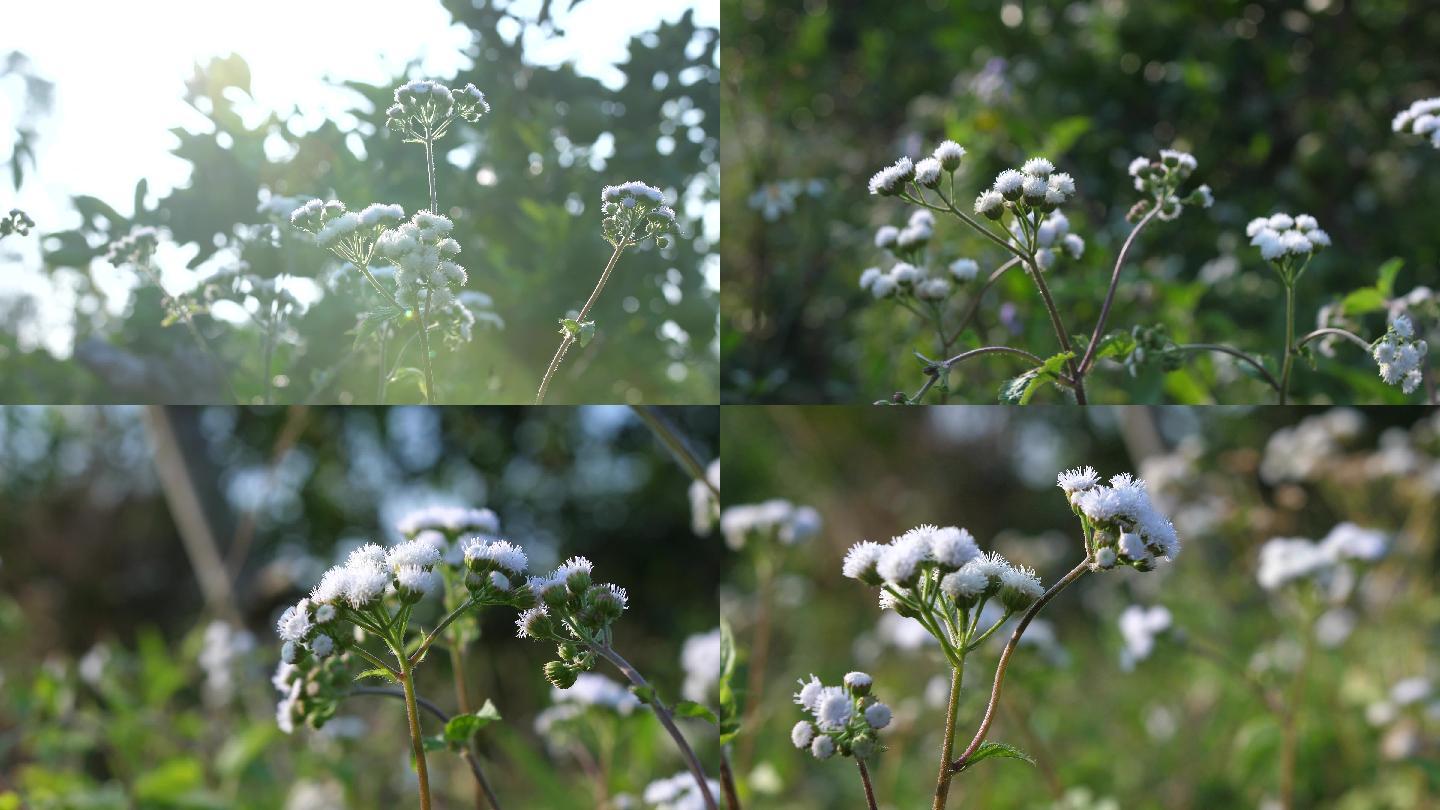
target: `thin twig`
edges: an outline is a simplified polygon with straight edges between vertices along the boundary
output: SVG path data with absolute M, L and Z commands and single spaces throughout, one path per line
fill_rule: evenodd
M 1297 350 L 1310 341 L 1329 335 L 1343 337 L 1369 353 L 1372 345 L 1359 336 L 1347 330 L 1336 328 L 1320 328 L 1307 334 L 1296 341 L 1295 346 Z
M 716 498 L 720 497 L 719 485 L 710 481 L 702 464 L 691 450 L 682 434 L 653 406 L 632 405 L 632 409 L 666 447 L 679 465 L 686 470 L 692 480 L 703 482 Z
M 1100 314 L 1085 353 L 1078 367 L 1078 374 L 1083 377 L 1088 371 L 1092 363 L 1110 311 L 1127 254 L 1132 244 L 1140 232 L 1161 209 L 1157 206 L 1138 222 L 1127 237 L 1117 257 L 1109 287 L 1102 305 Z
M 594 289 L 575 319 L 577 324 L 582 323 L 597 299 L 614 269 L 626 243 L 622 234 L 622 239 L 617 239 L 615 248 Z M 554 375 L 568 350 L 575 339 L 566 329 L 561 343 L 543 378 L 534 405 L 542 404 Z
M 1199 343 L 1195 344 L 1179 344 L 1175 348 L 1185 351 L 1209 351 L 1227 354 L 1238 358 L 1246 362 L 1258 371 L 1269 385 L 1278 392 L 1280 388 L 1280 382 L 1264 366 L 1260 361 L 1237 349 L 1220 344 L 1212 344 Z
M 1011 258 L 1002 264 L 994 271 L 987 278 L 973 298 L 967 310 L 958 323 L 954 336 L 949 339 L 946 345 L 952 345 L 961 335 L 978 313 L 983 297 L 1004 273 L 1020 263 L 1020 258 Z
M 1001 654 L 996 670 L 990 698 L 980 725 L 973 739 L 962 754 L 950 766 L 952 771 L 959 772 L 983 743 L 992 723 L 1009 661 L 1023 634 L 1032 620 L 1048 602 L 1089 570 L 1090 560 L 1086 558 L 1049 589 L 1029 608 L 1020 620 Z

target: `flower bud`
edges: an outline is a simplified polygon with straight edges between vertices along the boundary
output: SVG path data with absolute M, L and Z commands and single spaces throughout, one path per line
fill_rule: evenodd
M 549 661 L 544 666 L 544 675 L 547 681 L 557 689 L 568 689 L 574 686 L 579 674 L 575 669 L 560 661 Z

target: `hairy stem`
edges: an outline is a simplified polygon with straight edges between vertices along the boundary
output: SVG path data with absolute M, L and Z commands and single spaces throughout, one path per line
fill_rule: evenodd
M 1103 302 L 1100 314 L 1084 355 L 1079 364 L 1078 373 L 1081 377 L 1087 373 L 1094 360 L 1095 353 L 1103 335 L 1125 260 L 1131 246 L 1140 232 L 1161 209 L 1157 205 L 1136 224 L 1122 245 L 1117 257 L 1109 287 Z
M 617 244 L 594 289 L 575 319 L 577 323 L 582 323 L 603 289 L 615 267 L 626 243 L 622 240 L 617 240 Z M 567 330 L 562 338 L 561 344 L 548 367 L 543 378 L 534 404 L 542 404 L 554 375 L 574 339 Z
M 1048 589 L 1023 615 L 1002 652 L 996 669 L 990 698 L 979 728 L 964 752 L 949 765 L 952 771 L 957 772 L 963 768 L 968 760 L 980 747 L 983 743 L 993 721 L 1009 661 L 1023 634 L 1032 620 L 1049 601 L 1088 571 L 1090 563 L 1088 557 Z
M 963 678 L 963 669 L 964 659 L 962 655 L 959 666 L 953 668 L 939 771 L 935 789 L 932 810 L 945 810 L 953 774 L 949 767 L 953 750 L 958 708 Z
M 398 656 L 402 670 L 400 678 L 403 687 L 414 759 L 417 773 L 421 810 L 431 810 L 431 800 L 425 751 L 419 723 L 417 700 L 413 683 L 413 670 L 402 652 Z
M 863 759 L 856 757 L 855 760 L 857 764 L 865 794 L 869 810 L 878 810 L 878 808 L 873 787 L 869 773 Z
M 1031 257 L 1026 260 L 1026 265 L 1041 296 L 1048 313 L 1062 352 L 1073 353 L 1070 341 L 1060 316 L 1038 264 Z M 1073 357 L 1066 361 L 1066 369 L 1073 383 L 1077 404 L 1083 405 L 1087 404 L 1083 380 L 1079 374 Z
M 711 792 L 707 776 L 697 756 L 674 722 L 672 714 L 658 695 L 654 695 L 649 704 L 662 725 L 672 738 L 686 762 L 688 768 L 696 780 L 698 789 L 707 810 L 719 810 L 715 798 Z M 614 665 L 637 688 L 644 690 L 649 688 L 648 683 L 634 667 L 607 644 L 591 643 L 589 648 Z
M 1279 405 L 1287 405 L 1288 388 L 1293 362 L 1293 353 L 1297 347 L 1293 345 L 1294 325 L 1294 289 L 1292 283 L 1287 282 L 1285 286 L 1286 292 L 1286 320 L 1282 370 L 1279 388 Z

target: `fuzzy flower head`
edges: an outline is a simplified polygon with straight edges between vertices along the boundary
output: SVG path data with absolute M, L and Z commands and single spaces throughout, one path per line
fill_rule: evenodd
M 904 190 L 905 185 L 915 179 L 915 168 L 909 156 L 903 156 L 892 164 L 875 173 L 869 180 L 868 187 L 870 194 L 884 196 L 899 196 Z
M 289 216 L 293 227 L 311 236 L 317 245 L 345 261 L 360 266 L 368 266 L 377 241 L 385 231 L 403 221 L 405 216 L 403 208 L 399 205 L 375 203 L 358 212 L 348 211 L 343 203 L 337 200 L 324 201 L 314 198 L 295 209 Z
M 1305 265 L 1321 250 L 1331 245 L 1331 240 L 1327 232 L 1320 228 L 1316 219 L 1312 216 L 1304 214 L 1294 216 L 1284 213 L 1278 213 L 1267 217 L 1256 218 L 1247 224 L 1246 232 L 1252 246 L 1260 250 L 1262 258 L 1274 266 L 1288 285 L 1297 280 Z
M 1416 101 L 1396 115 L 1392 122 L 1392 129 L 1397 133 L 1411 135 L 1429 141 L 1434 148 L 1440 149 L 1440 97 Z
M 404 537 L 413 539 L 422 531 L 434 531 L 441 533 L 452 539 L 465 535 L 475 534 L 493 536 L 500 531 L 499 519 L 492 510 L 481 508 L 471 508 L 456 506 L 434 505 L 410 511 L 396 523 L 396 529 Z
M 1181 190 L 1199 165 L 1191 153 L 1165 148 L 1156 158 L 1138 157 L 1129 164 L 1128 173 L 1132 177 L 1135 189 L 1144 197 L 1130 209 L 1127 219 L 1134 224 L 1152 213 L 1163 221 L 1171 221 L 1178 218 L 1186 206 L 1197 205 L 1203 208 L 1211 207 L 1215 199 L 1209 185 L 1200 185 L 1187 193 Z
M 1390 385 L 1400 386 L 1404 394 L 1412 394 L 1423 382 L 1429 345 L 1422 339 L 1416 337 L 1414 325 L 1408 315 L 1400 314 L 1392 320 L 1386 332 L 1372 347 L 1372 355 L 1382 380 Z
M 1061 256 L 1077 260 L 1082 257 L 1086 246 L 1083 237 L 1070 232 L 1070 221 L 1062 212 L 1055 211 L 1041 216 L 1037 215 L 1038 223 L 1030 219 L 1036 260 L 1042 270 L 1050 270 Z M 1010 223 L 1011 241 L 1017 249 L 1028 250 L 1032 237 L 1018 219 Z
M 807 716 L 790 729 L 790 741 L 797 749 L 809 751 L 814 756 L 823 760 L 835 755 L 868 759 L 880 750 L 877 731 L 890 725 L 893 715 L 891 710 L 872 695 L 873 681 L 867 673 L 853 671 L 845 677 L 841 686 L 827 686 L 812 674 L 808 680 L 802 680 L 794 701 Z
M 677 228 L 676 213 L 665 202 L 665 195 L 660 189 L 639 181 L 632 181 L 617 185 L 605 186 L 602 190 L 602 234 L 606 241 L 616 248 L 633 247 L 652 239 L 661 248 L 667 247 L 670 239 L 668 234 Z
M 728 547 L 738 551 L 751 542 L 776 543 L 785 546 L 797 545 L 819 533 L 823 525 L 819 512 L 810 506 L 797 505 L 785 499 L 773 499 L 756 504 L 743 504 L 727 507 L 720 513 L 720 527 Z
M 460 89 L 452 89 L 441 83 L 427 80 L 413 80 L 402 85 L 394 90 L 394 104 L 386 110 L 386 128 L 403 136 L 406 141 L 418 143 L 433 142 L 443 136 L 457 119 L 474 123 L 491 110 L 484 94 L 471 83 Z
M 395 267 L 396 298 L 405 306 L 415 306 L 427 299 L 432 307 L 442 307 L 455 303 L 457 291 L 466 285 L 468 274 L 454 259 L 461 251 L 460 243 L 449 236 L 454 226 L 448 217 L 423 210 L 415 213 L 409 222 L 381 233 L 375 244 L 376 252 Z
M 1180 542 L 1172 523 L 1153 505 L 1143 481 L 1125 473 L 1112 477 L 1108 486 L 1092 482 L 1093 470 L 1083 468 L 1062 475 L 1061 480 L 1075 485 L 1081 482 L 1089 483 L 1088 487 L 1067 493 L 1073 508 L 1089 522 L 1093 530 L 1093 560 L 1098 568 L 1106 568 L 1111 559 L 1107 552 L 1103 561 L 1097 557 L 1101 549 L 1112 549 L 1117 561 L 1143 571 L 1153 570 L 1159 560 L 1172 560 L 1180 551 Z

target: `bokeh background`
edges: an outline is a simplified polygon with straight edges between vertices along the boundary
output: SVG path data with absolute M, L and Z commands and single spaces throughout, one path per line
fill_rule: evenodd
M 726 408 L 722 416 L 726 508 L 780 498 L 819 510 L 824 530 L 799 544 L 751 540 L 728 558 L 721 605 L 739 646 L 746 719 L 730 754 L 752 806 L 787 810 L 864 806 L 855 764 L 846 758 L 820 761 L 790 745 L 789 731 L 802 712 L 790 702 L 798 680 L 813 673 L 831 685 L 856 668 L 875 676 L 874 694 L 894 708 L 897 720 L 879 735 L 887 750 L 871 765 L 882 808 L 928 807 L 937 768 L 949 672 L 937 647 L 914 622 L 878 609 L 875 590 L 841 575 L 843 553 L 861 538 L 882 542 L 920 523 L 967 526 L 982 547 L 1036 568 L 1048 585 L 1081 558 L 1077 523 L 1054 479 L 1059 470 L 1090 463 L 1107 476 L 1127 470 L 1145 476 L 1158 506 L 1175 521 L 1185 547 L 1177 560 L 1145 575 L 1126 569 L 1082 578 L 1042 611 L 1012 660 L 991 738 L 1017 746 L 1037 758 L 1036 768 L 1013 760 L 986 761 L 957 777 L 949 806 L 1021 808 L 1279 808 L 1282 723 L 1256 698 L 1254 680 L 1268 692 L 1297 698 L 1294 808 L 1423 808 L 1440 795 L 1440 706 L 1435 688 L 1440 672 L 1440 550 L 1434 494 L 1440 489 L 1440 423 L 1431 410 L 1386 408 L 1345 411 L 1293 408 L 991 408 L 934 406 L 921 413 L 883 408 Z M 1347 519 L 1390 536 L 1387 556 L 1360 569 L 1347 599 L 1324 606 L 1307 664 L 1301 665 L 1308 628 L 1289 590 L 1269 592 L 1256 583 L 1258 548 L 1276 535 L 1320 538 Z M 1148 657 L 1126 669 L 1118 617 L 1130 605 L 1166 607 L 1175 622 Z M 987 700 L 999 645 L 993 641 L 969 658 L 959 712 L 960 746 L 973 735 Z M 1397 709 L 1396 695 L 1409 688 L 1422 695 Z
M 7 21 L 0 63 L 0 202 L 29 210 L 37 230 L 0 244 L 0 401 L 46 403 L 218 403 L 226 397 L 182 327 L 162 328 L 161 293 L 103 260 L 105 245 L 137 224 L 161 227 L 167 236 L 159 260 L 170 293 L 223 288 L 224 273 L 241 266 L 263 279 L 283 276 L 304 307 L 280 332 L 275 364 L 276 402 L 376 403 L 377 348 L 354 335 L 367 291 L 278 214 L 295 199 L 339 198 L 356 210 L 373 201 L 400 203 L 410 212 L 428 203 L 424 150 L 384 130 L 384 114 L 394 87 L 411 77 L 480 86 L 493 108 L 478 124 L 457 126 L 439 142 L 437 172 L 442 210 L 455 218 L 470 293 L 485 295 L 505 328 L 478 327 L 470 344 L 440 352 L 436 372 L 443 403 L 529 403 L 559 340 L 557 320 L 584 303 L 611 252 L 599 233 L 601 186 L 640 178 L 674 198 L 682 235 L 671 248 L 628 252 L 593 313 L 601 333 L 590 347 L 571 356 L 551 390 L 549 402 L 714 403 L 718 397 L 718 13 L 711 0 L 677 4 L 604 0 L 422 0 L 412 3 L 231 4 L 224 8 L 151 0 L 133 8 L 96 12 L 87 5 L 34 7 Z M 223 301 L 199 320 L 229 367 L 242 402 L 261 402 L 263 330 L 249 322 L 243 298 Z M 405 380 L 391 385 L 386 403 L 421 402 L 419 387 Z M 66 19 L 80 13 L 94 21 L 84 33 L 67 35 Z
M 499 513 L 503 534 L 525 546 L 534 570 L 548 570 L 572 554 L 593 559 L 597 578 L 628 588 L 631 608 L 615 627 L 615 644 L 671 703 L 696 690 L 681 659 L 689 637 L 716 630 L 719 544 L 694 537 L 686 474 L 641 420 L 627 407 L 586 408 L 437 409 L 30 408 L 0 409 L 0 804 L 33 808 L 390 808 L 415 804 L 403 703 L 377 697 L 350 697 L 322 731 L 282 735 L 275 722 L 277 693 L 269 682 L 280 653 L 273 621 L 363 538 L 395 543 L 394 522 L 412 508 L 429 504 L 483 505 Z M 504 807 L 606 807 L 683 768 L 668 738 L 648 711 L 593 707 L 559 720 L 540 668 L 555 650 L 514 637 L 514 611 L 491 609 L 482 614 L 481 637 L 467 653 L 471 695 L 493 701 L 503 717 L 477 738 L 481 760 Z M 661 415 L 698 458 L 717 453 L 717 410 L 675 408 Z M 472 807 L 472 777 L 457 755 L 431 752 L 432 785 L 444 807 Z M 418 690 L 452 714 L 457 708 L 447 656 L 432 656 L 419 670 Z M 693 718 L 679 721 L 707 763 L 715 757 L 715 727 Z M 229 626 L 229 641 L 206 638 L 213 621 Z M 438 735 L 441 726 L 426 716 L 424 731 Z
M 1048 274 L 1053 293 L 1072 333 L 1090 334 L 1135 197 L 1124 168 L 1133 157 L 1171 146 L 1194 152 L 1200 167 L 1193 182 L 1212 185 L 1217 204 L 1145 230 L 1131 256 L 1109 325 L 1113 330 L 1162 323 L 1176 342 L 1224 342 L 1274 358 L 1283 339 L 1283 288 L 1243 237 L 1250 218 L 1280 211 L 1312 213 L 1335 239 L 1302 280 L 1296 321 L 1307 329 L 1321 306 L 1376 283 L 1378 268 L 1393 257 L 1404 260 L 1395 291 L 1436 284 L 1440 244 L 1424 223 L 1440 189 L 1440 163 L 1434 151 L 1391 133 L 1391 117 L 1414 100 L 1438 95 L 1440 18 L 1416 0 L 1228 0 L 1158 3 L 1123 0 L 867 3 L 808 2 L 780 7 L 758 0 L 723 1 L 723 288 L 725 401 L 867 403 L 923 382 L 912 348 L 934 355 L 934 339 L 898 306 L 878 304 L 856 284 L 862 270 L 882 260 L 871 241 L 876 226 L 903 223 L 912 207 L 866 194 L 869 175 L 901 155 L 924 156 L 943 138 L 953 138 L 970 150 L 958 179 L 966 205 L 1003 169 L 1044 154 L 1076 178 L 1080 197 L 1064 210 L 1088 244 L 1085 256 Z M 1113 367 L 1094 375 L 1092 402 L 1269 402 L 1270 392 L 1223 360 L 1205 357 L 1168 376 L 1153 367 L 1133 378 Z M 992 339 L 1046 356 L 1055 352 L 1055 337 L 1032 285 L 1022 274 L 1010 273 L 986 299 L 981 318 Z M 1296 381 L 1301 400 L 1370 403 L 1403 401 L 1379 382 L 1372 363 L 1352 347 L 1342 347 L 1318 374 L 1301 370 Z M 1001 382 L 1018 372 L 1011 360 L 979 361 L 955 374 L 952 401 L 993 403 Z M 936 230 L 938 258 L 974 257 L 988 273 L 1003 257 L 967 228 L 946 219 Z M 1383 332 L 1383 314 L 1370 313 L 1359 326 L 1368 338 Z

